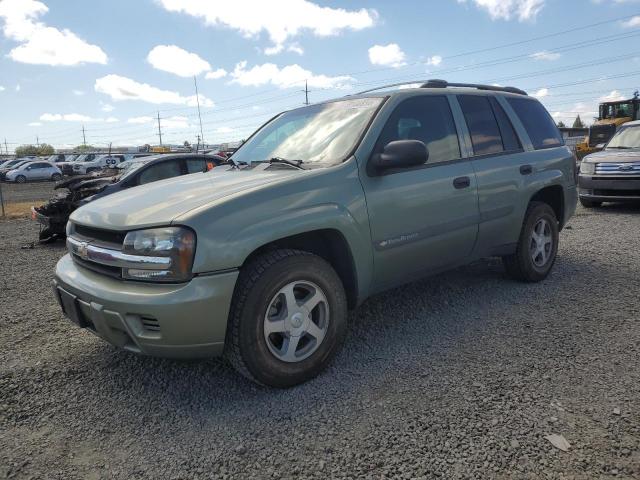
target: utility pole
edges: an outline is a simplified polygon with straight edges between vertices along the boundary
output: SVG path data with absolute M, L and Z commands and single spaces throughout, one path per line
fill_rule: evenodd
M 198 112 L 199 117 L 200 131 L 200 136 L 202 139 L 203 144 L 204 144 L 204 140 L 202 124 L 200 106 L 199 101 L 199 97 L 197 83 L 196 77 L 194 74 L 194 81 L 196 96 Z
M 308 86 L 308 82 L 309 81 L 305 80 L 305 89 L 301 91 L 305 93 L 305 100 L 304 104 L 307 105 L 309 105 L 309 99 L 308 95 L 310 91 L 309 92 Z
M 36 145 L 38 149 L 39 147 L 39 138 L 36 134 Z
M 4 141 L 5 149 L 7 156 L 9 152 L 8 151 L 8 147 L 6 139 L 6 138 L 5 136 Z
M 197 152 L 198 154 L 200 142 L 201 141 L 201 137 L 198 133 L 197 138 L 196 154 Z
M 82 128 L 83 140 L 83 146 L 86 147 L 86 141 L 85 128 L 83 124 Z
M 157 117 L 158 128 L 159 142 L 160 146 L 162 146 L 162 139 L 161 128 L 159 111 L 158 110 Z

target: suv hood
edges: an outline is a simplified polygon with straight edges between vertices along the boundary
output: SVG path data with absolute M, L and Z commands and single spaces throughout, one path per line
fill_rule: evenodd
M 640 149 L 618 150 L 614 149 L 608 150 L 604 150 L 588 155 L 582 160 L 590 163 L 611 162 L 617 163 L 636 162 L 640 161 Z
M 122 230 L 126 230 L 170 224 L 173 219 L 203 205 L 221 202 L 226 197 L 283 181 L 291 176 L 305 174 L 305 171 L 280 169 L 270 171 L 250 169 L 225 169 L 219 167 L 210 172 L 193 174 L 155 182 L 142 186 L 135 187 L 99 199 L 89 203 L 74 211 L 70 218 L 73 222 L 98 228 Z

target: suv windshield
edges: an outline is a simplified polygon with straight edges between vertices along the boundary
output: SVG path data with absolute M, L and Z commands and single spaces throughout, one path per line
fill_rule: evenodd
M 325 166 L 337 164 L 343 161 L 353 148 L 383 99 L 379 98 L 362 98 L 336 101 L 301 108 L 283 113 L 263 127 L 237 150 L 231 159 L 237 163 L 263 161 L 276 157 L 294 161 L 302 160 L 305 167 Z
M 636 148 L 640 148 L 640 125 L 635 125 L 637 126 L 624 127 L 619 130 L 609 142 L 606 148 L 627 149 Z

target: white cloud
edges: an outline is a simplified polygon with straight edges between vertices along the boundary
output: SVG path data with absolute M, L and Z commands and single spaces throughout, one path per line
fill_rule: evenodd
M 235 129 L 230 127 L 219 127 L 215 129 L 215 133 L 223 134 L 224 133 L 230 133 L 235 131 Z
M 545 4 L 545 0 L 470 0 L 479 8 L 485 9 L 493 20 L 510 20 L 515 17 L 520 21 L 535 20 L 537 16 L 543 8 Z M 466 3 L 468 0 L 456 0 L 460 3 Z
M 626 28 L 631 28 L 640 27 L 640 16 L 635 16 L 631 18 L 623 22 L 622 21 L 622 26 Z
M 48 11 L 48 7 L 42 2 L 35 0 L 1 0 L 0 5 L 0 17 L 5 21 L 2 30 L 5 37 L 20 44 L 9 52 L 8 56 L 16 62 L 32 64 L 42 64 L 54 66 L 63 65 L 67 66 L 85 63 L 92 63 L 107 64 L 107 54 L 100 47 L 88 43 L 67 29 L 59 30 L 36 20 Z
M 147 57 L 147 62 L 157 69 L 171 73 L 183 77 L 192 77 L 211 70 L 210 64 L 195 53 L 189 52 L 175 45 L 157 45 L 149 53 Z
M 138 117 L 133 117 L 128 119 L 126 123 L 137 124 L 141 124 L 150 123 L 154 121 L 155 120 L 153 117 L 149 116 L 140 116 Z
M 27 124 L 29 125 L 27 126 L 36 127 L 42 126 L 42 122 L 31 122 Z
M 286 51 L 299 54 L 297 55 L 304 55 L 304 49 L 300 45 L 296 43 L 291 44 L 286 46 L 286 48 L 284 44 L 277 44 L 270 47 L 265 48 L 263 52 L 266 55 L 270 56 L 278 54 L 286 50 Z
M 540 51 L 530 55 L 531 58 L 538 61 L 553 61 L 558 59 L 562 56 L 561 55 L 560 53 L 544 51 Z
M 181 116 L 174 116 L 166 118 L 161 118 L 161 125 L 163 129 L 185 129 L 190 127 L 187 117 Z
M 154 104 L 174 104 L 192 106 L 196 106 L 197 99 L 195 95 L 191 96 L 183 96 L 176 92 L 160 89 L 145 83 L 140 83 L 128 78 L 112 74 L 97 79 L 94 86 L 96 92 L 103 93 L 109 96 L 113 101 L 132 100 L 142 101 Z M 213 107 L 213 101 L 202 95 L 199 95 L 200 105 L 207 107 Z
M 599 102 L 610 102 L 615 101 L 624 100 L 628 98 L 623 95 L 617 90 L 613 90 L 608 94 L 599 98 Z
M 81 96 L 85 95 L 85 92 L 81 90 L 72 90 L 72 93 L 77 96 Z
M 593 110 L 595 102 L 590 103 L 578 102 L 568 111 L 553 111 L 552 116 L 556 122 L 561 121 L 570 127 L 578 115 L 580 115 L 582 121 L 587 124 L 592 123 L 593 117 L 597 116 L 597 112 Z
M 381 45 L 375 45 L 368 49 L 369 62 L 374 65 L 388 66 L 396 68 L 406 65 L 405 58 L 405 54 L 396 43 L 391 43 L 385 46 Z
M 186 116 L 172 116 L 170 117 L 161 117 L 160 120 L 161 127 L 164 131 L 164 129 L 183 129 L 191 127 Z M 138 117 L 133 117 L 128 119 L 126 123 L 133 124 L 153 124 L 157 122 L 157 118 L 150 116 L 140 116 Z
M 377 18 L 377 11 L 363 8 L 359 10 L 348 10 L 341 8 L 322 7 L 308 0 L 279 0 L 275 6 L 272 2 L 257 0 L 210 0 L 206 2 L 199 0 L 157 0 L 168 11 L 182 13 L 204 20 L 206 25 L 227 27 L 237 30 L 246 37 L 255 37 L 262 32 L 266 32 L 275 46 L 279 45 L 306 30 L 317 36 L 327 36 L 336 35 L 346 30 L 361 30 L 373 26 Z
M 20 84 L 16 84 L 15 89 L 16 92 L 20 92 L 21 90 L 21 86 Z
M 104 112 L 111 112 L 116 108 L 112 106 L 113 105 L 102 103 L 101 101 L 102 107 L 101 105 L 101 110 Z
M 217 69 L 206 73 L 205 78 L 208 79 L 217 79 L 225 77 L 228 73 L 225 69 L 221 68 Z
M 542 88 L 535 92 L 534 96 L 538 98 L 543 98 L 549 95 L 549 90 L 546 88 Z
M 85 115 L 75 113 L 65 114 L 59 114 L 43 113 L 39 118 L 41 121 L 48 122 L 68 121 L 69 122 L 84 122 L 97 121 L 100 119 L 95 119 Z
M 106 123 L 115 123 L 119 121 L 118 118 L 111 116 L 109 118 L 108 116 L 105 120 Z
M 5 87 L 0 85 L 0 92 L 4 91 L 5 89 Z
M 427 65 L 430 66 L 439 66 L 442 62 L 442 57 L 438 55 L 434 55 L 434 56 L 429 57 L 426 62 Z
M 308 86 L 314 88 L 349 88 L 349 83 L 356 79 L 349 76 L 342 76 L 330 77 L 322 74 L 316 75 L 296 64 L 290 65 L 280 68 L 276 65 L 271 63 L 265 63 L 261 65 L 257 65 L 247 70 L 247 61 L 242 61 L 236 65 L 231 75 L 233 79 L 231 83 L 235 83 L 245 86 L 259 86 L 271 84 L 281 88 L 300 87 L 304 87 L 306 81 L 308 82 Z

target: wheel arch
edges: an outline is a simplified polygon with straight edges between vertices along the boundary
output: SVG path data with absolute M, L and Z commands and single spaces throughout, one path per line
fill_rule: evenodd
M 279 249 L 289 249 L 305 251 L 317 255 L 329 263 L 338 275 L 344 287 L 349 308 L 356 308 L 359 299 L 357 270 L 352 250 L 345 236 L 339 230 L 331 228 L 324 228 L 300 233 L 276 239 L 258 247 L 247 256 L 241 268 L 256 257 L 267 252 Z
M 553 210 L 558 220 L 560 230 L 564 226 L 565 216 L 565 204 L 564 191 L 562 185 L 550 185 L 542 188 L 532 195 L 529 201 L 529 203 L 536 201 L 548 204 Z

